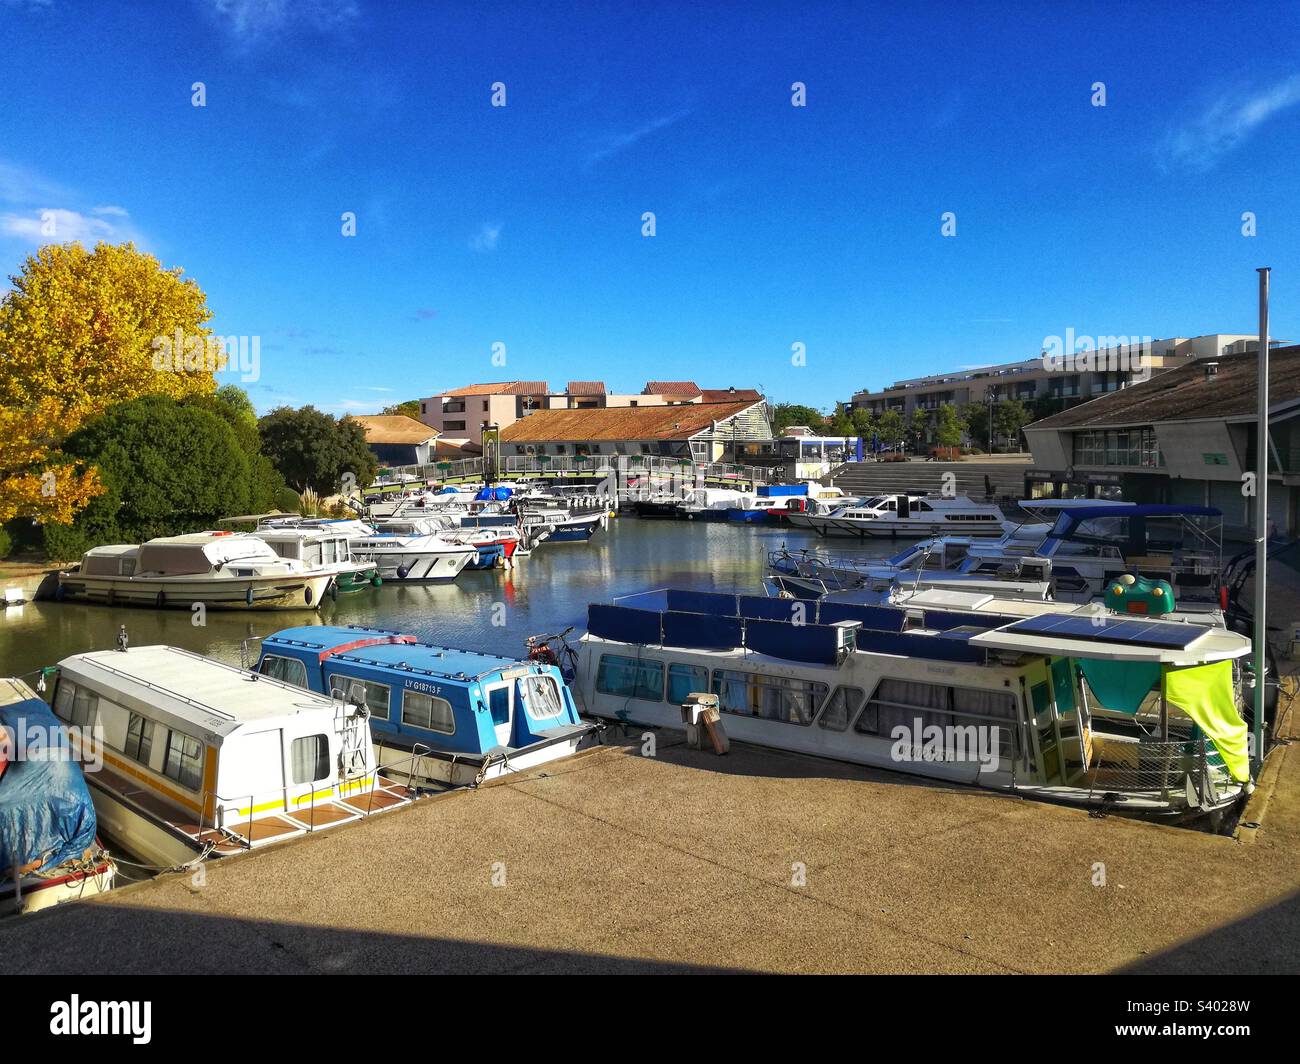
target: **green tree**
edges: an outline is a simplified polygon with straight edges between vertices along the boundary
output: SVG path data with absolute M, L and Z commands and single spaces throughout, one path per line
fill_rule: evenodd
M 215 399 L 178 401 L 164 396 L 146 396 L 120 404 L 86 423 L 63 443 L 67 455 L 95 464 L 106 490 L 68 524 L 45 524 L 45 547 L 51 557 L 68 561 L 92 546 L 110 542 L 130 542 L 210 528 L 222 517 L 248 512 L 254 489 L 249 456 L 230 422 L 212 407 Z
M 921 450 L 923 446 L 930 427 L 930 420 L 928 412 L 922 408 L 918 407 L 913 410 L 910 427 L 917 451 Z
M 343 473 L 352 473 L 362 488 L 373 480 L 378 468 L 377 461 L 366 443 L 364 430 L 360 424 L 350 418 L 339 420 L 309 405 L 299 409 L 279 406 L 261 419 L 258 424 L 262 449 L 289 486 L 300 492 L 309 488 L 323 496 L 333 495 L 341 490 Z
M 381 412 L 384 415 L 404 415 L 419 421 L 420 413 L 420 400 L 412 399 L 384 407 Z
M 955 406 L 945 402 L 939 407 L 936 424 L 936 440 L 939 445 L 945 447 L 959 447 L 966 431 L 966 425 Z
M 865 441 L 869 443 L 876 428 L 876 421 L 870 410 L 864 407 L 852 409 L 850 416 L 854 427 L 855 433 Z
M 258 419 L 254 405 L 245 391 L 236 384 L 228 383 L 218 388 L 214 396 L 235 414 L 241 422 L 251 425 L 255 432 Z
M 787 428 L 793 425 L 806 425 L 816 433 L 821 433 L 825 416 L 815 409 L 805 405 L 783 403 L 772 406 L 772 420 L 774 434 L 779 435 Z
M 856 431 L 854 424 L 850 416 L 844 410 L 840 410 L 832 417 L 827 434 L 832 436 L 849 437 L 855 435 Z
M 903 439 L 905 432 L 905 425 L 903 417 L 898 410 L 890 408 L 884 411 L 879 417 L 877 428 L 882 444 L 895 445 Z
M 979 440 L 986 450 L 991 452 L 991 442 L 989 438 L 989 424 L 988 405 L 981 403 L 969 403 L 962 409 L 962 416 L 972 440 Z
M 1021 447 L 1020 434 L 1024 426 L 1033 420 L 1031 413 L 1024 403 L 1018 400 L 1002 400 L 996 404 L 994 412 L 994 429 L 999 438 L 1005 438 L 1010 446 L 1017 449 Z

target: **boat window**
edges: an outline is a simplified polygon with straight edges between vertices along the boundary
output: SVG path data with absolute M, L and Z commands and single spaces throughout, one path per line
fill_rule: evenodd
M 668 682 L 667 701 L 679 705 L 683 704 L 691 693 L 701 693 L 709 691 L 708 668 L 681 663 L 671 663 L 668 668 Z
M 534 718 L 543 719 L 559 716 L 564 708 L 563 701 L 554 678 L 549 676 L 529 676 L 521 681 L 526 705 L 529 713 Z
M 57 687 L 54 706 L 58 716 L 66 720 L 70 717 L 71 709 L 76 689 L 76 685 L 70 681 L 62 680 Z
M 447 700 L 407 689 L 403 691 L 402 704 L 402 723 L 408 725 L 446 734 L 453 734 L 455 730 L 455 721 L 451 705 Z
M 303 662 L 296 659 L 273 655 L 265 655 L 259 667 L 260 674 L 297 686 L 304 688 L 308 687 L 306 668 Z
M 202 744 L 196 739 L 179 731 L 169 730 L 168 734 L 166 755 L 162 771 L 164 775 L 190 790 L 197 791 L 201 786 L 203 754 Z
M 857 687 L 838 686 L 832 693 L 818 720 L 819 727 L 835 731 L 844 731 L 865 700 L 865 691 Z
M 390 689 L 387 685 L 339 674 L 330 674 L 329 680 L 332 696 L 360 706 L 363 702 L 372 717 L 388 720 L 390 716 Z
M 122 558 L 120 566 L 120 575 L 129 577 L 134 575 L 137 560 L 133 557 Z
M 598 669 L 596 685 L 597 691 L 613 695 L 651 701 L 661 701 L 663 696 L 663 664 L 657 660 L 639 659 L 613 655 L 602 655 Z
M 134 713 L 130 713 L 126 741 L 124 749 L 126 755 L 141 764 L 149 766 L 154 730 L 154 722 Z
M 828 685 L 794 678 L 718 669 L 713 672 L 713 692 L 719 695 L 720 710 L 727 712 L 802 725 L 809 725 L 817 709 L 826 696 Z
M 922 501 L 917 501 L 912 505 L 911 509 L 915 512 L 919 513 L 924 512 L 931 512 L 932 508 L 930 505 Z
M 291 771 L 293 783 L 298 784 L 313 783 L 330 778 L 329 744 L 326 734 L 315 734 L 294 739 L 291 748 Z
M 508 687 L 499 687 L 489 691 L 489 710 L 494 726 L 507 725 L 510 721 L 510 691 Z
M 98 697 L 95 693 L 83 687 L 77 686 L 75 690 L 67 719 L 71 724 L 84 727 L 93 727 L 97 720 Z
M 991 742 L 995 733 L 1000 758 L 1015 758 L 1019 748 L 1019 715 L 1015 697 L 1010 691 L 966 688 L 885 678 L 877 687 L 865 712 L 855 726 L 855 731 L 894 737 L 895 728 L 904 728 L 910 735 L 918 726 L 923 729 L 934 726 L 945 729 L 945 745 L 955 736 L 948 729 L 978 727 L 997 729 L 988 736 Z M 922 746 L 923 736 L 913 735 L 913 743 L 918 749 Z

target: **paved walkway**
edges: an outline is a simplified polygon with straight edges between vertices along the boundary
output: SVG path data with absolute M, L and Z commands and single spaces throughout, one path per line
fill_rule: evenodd
M 1300 751 L 1278 750 L 1271 801 L 1256 801 L 1264 825 L 1241 841 L 1109 817 L 737 745 L 726 759 L 691 750 L 660 734 L 657 758 L 641 757 L 639 745 L 601 747 L 555 767 L 472 792 L 454 792 L 366 822 L 207 866 L 205 886 L 176 875 L 0 926 L 0 972 L 535 972 L 735 969 L 790 972 L 909 972 L 1300 971 Z

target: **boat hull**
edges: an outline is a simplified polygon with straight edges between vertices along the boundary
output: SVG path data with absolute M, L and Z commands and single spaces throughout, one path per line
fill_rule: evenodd
M 63 902 L 80 900 L 108 892 L 113 886 L 116 875 L 116 865 L 104 856 L 89 870 L 45 877 L 26 876 L 22 879 L 21 898 L 10 880 L 0 891 L 0 916 L 14 912 L 28 914 L 52 907 Z
M 467 547 L 463 551 L 422 553 L 418 552 L 367 552 L 363 556 L 376 565 L 383 581 L 431 582 L 446 582 L 454 580 L 478 553 L 474 548 Z
M 596 726 L 587 726 L 562 736 L 546 740 L 503 754 L 499 751 L 484 754 L 454 753 L 443 751 L 421 751 L 421 756 L 414 757 L 411 748 L 402 745 L 400 737 L 384 737 L 384 741 L 375 744 L 376 760 L 381 769 L 390 768 L 395 781 L 413 788 L 424 786 L 455 787 L 472 786 L 567 757 L 577 752 L 586 738 L 594 732 Z
M 1001 536 L 1005 531 L 1000 522 L 991 519 L 986 525 L 978 522 L 964 522 L 960 525 L 936 521 L 914 522 L 873 521 L 802 515 L 793 515 L 789 518 L 790 524 L 810 528 L 820 536 L 829 537 L 868 539 L 875 538 L 901 539 L 906 538 L 918 539 L 942 535 L 985 536 Z
M 329 574 L 306 576 L 281 575 L 264 577 L 218 578 L 138 577 L 86 576 L 73 571 L 59 574 L 57 597 L 64 599 L 78 599 L 112 606 L 125 605 L 164 608 L 189 609 L 198 602 L 212 609 L 253 610 L 317 610 L 336 576 Z

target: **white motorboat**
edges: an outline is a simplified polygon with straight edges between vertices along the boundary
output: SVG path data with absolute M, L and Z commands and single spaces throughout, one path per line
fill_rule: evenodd
M 382 579 L 392 580 L 434 582 L 454 580 L 458 574 L 478 556 L 478 549 L 472 545 L 452 542 L 442 535 L 437 523 L 423 518 L 394 518 L 376 522 L 372 532 L 351 539 L 351 551 L 358 560 L 375 564 Z
M 844 506 L 824 515 L 813 513 L 789 513 L 785 519 L 793 526 L 809 528 L 822 536 L 869 538 L 915 538 L 951 534 L 970 536 L 1000 536 L 1012 527 L 995 504 L 974 502 L 966 496 L 890 494 L 876 497 L 859 504 Z
M 194 604 L 223 609 L 317 609 L 337 575 L 333 568 L 310 567 L 301 561 L 280 557 L 268 543 L 252 534 L 218 531 L 159 538 L 140 545 L 106 545 L 87 551 L 78 566 L 58 574 L 57 598 L 79 598 L 111 605 L 138 605 L 190 609 Z
M 350 546 L 353 521 L 323 521 L 308 523 L 298 519 L 271 519 L 260 523 L 253 535 L 267 543 L 281 557 L 298 561 L 310 568 L 332 571 L 336 576 L 330 588 L 331 594 L 356 592 L 381 583 L 375 563 L 354 558 Z

